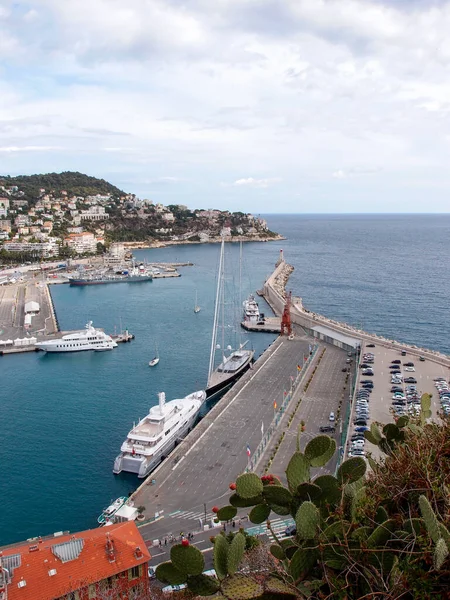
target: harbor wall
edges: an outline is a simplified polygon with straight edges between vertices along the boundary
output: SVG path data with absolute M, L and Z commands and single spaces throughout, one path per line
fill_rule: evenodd
M 340 335 L 357 340 L 361 343 L 374 343 L 400 351 L 405 350 L 411 355 L 417 357 L 422 356 L 428 360 L 450 367 L 450 356 L 430 349 L 422 348 L 393 340 L 356 328 L 348 324 L 333 320 L 304 308 L 301 298 L 293 297 L 291 307 L 291 322 L 300 326 L 309 334 L 317 338 L 328 341 L 324 335 L 315 330 L 318 326 L 326 327 L 334 344 L 346 348 L 340 339 Z M 273 272 L 264 283 L 262 294 L 277 316 L 282 314 L 284 308 L 286 295 L 285 288 L 290 275 L 294 268 L 282 259 L 277 264 Z M 336 338 L 332 338 L 333 333 L 338 334 Z

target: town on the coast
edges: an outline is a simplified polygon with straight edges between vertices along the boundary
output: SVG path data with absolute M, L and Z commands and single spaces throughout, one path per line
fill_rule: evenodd
M 103 253 L 112 242 L 123 242 L 130 247 L 156 247 L 170 243 L 205 243 L 220 240 L 223 235 L 228 241 L 261 241 L 281 238 L 268 229 L 266 220 L 251 214 L 235 213 L 213 209 L 203 210 L 191 210 L 185 205 L 165 205 L 152 200 L 139 198 L 133 194 L 127 194 L 105 181 L 77 173 L 63 173 L 17 177 L 0 177 L 0 262 L 21 262 L 47 259 L 85 257 Z

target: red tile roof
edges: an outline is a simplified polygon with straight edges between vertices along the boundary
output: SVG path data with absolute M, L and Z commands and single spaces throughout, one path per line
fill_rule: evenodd
M 120 573 L 130 568 L 148 562 L 151 557 L 135 523 L 131 521 L 109 526 L 31 543 L 27 543 L 5 549 L 1 555 L 3 567 L 20 562 L 20 565 L 11 570 L 12 579 L 8 587 L 8 600 L 52 600 L 77 589 Z M 108 536 L 113 545 L 115 561 L 111 563 L 107 551 Z M 18 583 L 24 579 L 26 586 L 18 587 Z M 48 575 L 50 570 L 56 570 L 56 574 Z M 60 557 L 69 559 L 64 563 Z M 140 548 L 140 554 L 136 552 L 136 547 Z M 11 557 L 21 555 L 15 559 Z

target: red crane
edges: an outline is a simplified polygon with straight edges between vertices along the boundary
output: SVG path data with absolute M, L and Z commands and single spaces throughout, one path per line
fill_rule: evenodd
M 280 334 L 289 336 L 292 334 L 291 313 L 290 315 L 291 302 L 291 298 L 292 292 L 288 292 L 286 298 L 286 302 L 284 307 L 283 314 L 281 320 L 281 327 Z

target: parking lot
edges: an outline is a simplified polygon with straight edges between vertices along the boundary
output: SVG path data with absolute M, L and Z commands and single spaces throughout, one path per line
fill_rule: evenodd
M 369 386 L 372 391 L 360 393 L 356 392 L 347 447 L 347 451 L 361 455 L 367 450 L 371 451 L 374 456 L 378 456 L 378 451 L 372 444 L 355 439 L 355 429 L 364 427 L 363 420 L 368 428 L 373 421 L 383 423 L 393 422 L 394 414 L 413 414 L 419 411 L 421 394 L 426 393 L 432 394 L 431 408 L 432 412 L 432 418 L 436 418 L 438 411 L 442 410 L 438 390 L 435 385 L 434 378 L 443 377 L 448 383 L 450 376 L 450 369 L 429 359 L 422 361 L 416 356 L 408 355 L 407 351 L 394 350 L 388 347 L 377 344 L 371 348 L 370 342 L 362 346 L 360 364 L 366 364 L 373 370 L 373 375 L 359 366 L 357 380 L 357 390 L 363 390 L 365 385 Z M 373 362 L 363 362 L 363 357 L 373 353 Z M 364 384 L 363 381 L 370 381 L 371 384 Z M 354 423 L 358 415 L 361 419 Z

